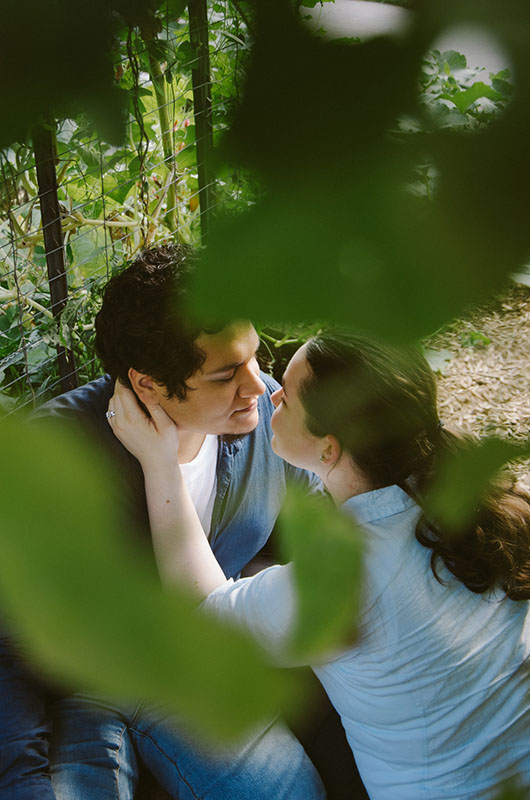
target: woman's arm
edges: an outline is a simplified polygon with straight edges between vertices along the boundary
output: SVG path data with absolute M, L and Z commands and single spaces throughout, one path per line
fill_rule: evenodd
M 149 418 L 140 408 L 133 392 L 116 381 L 114 394 L 109 403 L 109 410 L 116 413 L 108 419 L 113 432 L 126 448 L 140 461 L 144 474 L 146 496 L 155 555 L 162 582 L 167 586 L 176 585 L 193 589 L 200 600 L 225 582 L 226 578 L 211 549 L 185 484 L 177 457 L 179 440 L 177 426 L 159 405 L 148 406 Z

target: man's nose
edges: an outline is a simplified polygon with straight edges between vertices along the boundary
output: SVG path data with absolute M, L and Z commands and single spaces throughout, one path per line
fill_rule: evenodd
M 241 397 L 250 397 L 262 395 L 266 391 L 266 387 L 259 374 L 259 368 L 256 363 L 247 365 L 245 374 L 238 391 Z

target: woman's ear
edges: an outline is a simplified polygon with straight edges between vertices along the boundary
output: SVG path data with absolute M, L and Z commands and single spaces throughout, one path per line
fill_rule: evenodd
M 338 440 L 334 435 L 327 435 L 322 438 L 322 447 L 320 459 L 321 462 L 331 467 L 340 459 L 342 453 L 342 449 Z
M 133 390 L 139 399 L 146 406 L 158 404 L 164 393 L 161 385 L 155 382 L 153 378 L 145 374 L 138 371 L 131 367 L 128 372 L 128 376 Z

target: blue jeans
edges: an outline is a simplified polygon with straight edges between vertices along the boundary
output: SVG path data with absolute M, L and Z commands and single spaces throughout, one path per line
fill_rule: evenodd
M 324 800 L 325 792 L 317 772 L 299 742 L 287 728 L 276 722 L 246 737 L 236 745 L 227 746 L 209 745 L 189 734 L 177 720 L 160 710 L 149 710 L 140 705 L 132 712 L 86 695 L 79 694 L 58 702 L 54 716 L 54 742 L 51 757 L 52 780 L 57 800 L 132 800 L 138 780 L 138 763 L 142 762 L 171 796 L 182 800 Z
M 0 800 L 55 800 L 48 771 L 48 725 L 46 715 L 46 691 L 33 677 L 23 664 L 12 641 L 0 634 Z

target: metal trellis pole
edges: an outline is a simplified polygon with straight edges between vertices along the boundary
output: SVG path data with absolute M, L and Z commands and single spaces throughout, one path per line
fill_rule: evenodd
M 207 0 L 189 0 L 189 12 L 190 38 L 196 57 L 192 74 L 196 143 L 201 221 L 201 237 L 204 242 L 207 235 L 210 214 L 213 206 L 214 195 L 213 176 L 211 170 L 210 159 L 213 148 L 213 137 L 211 87 L 207 6 Z
M 36 126 L 32 135 L 34 148 L 45 250 L 51 301 L 51 310 L 58 323 L 68 298 L 68 290 L 64 254 L 64 243 L 57 188 L 57 179 L 55 165 L 55 143 L 52 129 L 42 126 Z M 73 352 L 58 343 L 57 348 L 57 357 L 62 391 L 64 392 L 76 387 L 78 383 L 74 356 Z

